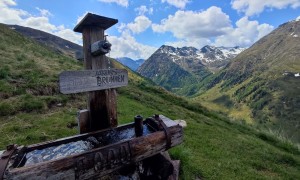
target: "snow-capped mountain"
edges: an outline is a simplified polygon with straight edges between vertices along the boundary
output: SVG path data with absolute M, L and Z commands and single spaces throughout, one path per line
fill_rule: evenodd
M 177 48 L 170 46 L 163 45 L 146 60 L 137 71 L 145 77 L 152 79 L 156 83 L 164 87 L 169 90 L 179 93 L 178 90 L 180 91 L 183 87 L 188 88 L 192 84 L 197 83 L 210 74 L 215 72 L 226 66 L 231 59 L 244 50 L 243 48 L 235 47 L 234 48 L 220 47 L 206 46 L 200 49 L 200 50 L 193 47 L 187 47 Z M 187 93 L 196 93 L 185 89 L 185 92 L 190 91 Z
M 197 67 L 190 66 L 193 65 L 198 64 L 200 63 L 206 66 L 212 71 L 216 71 L 222 68 L 227 65 L 229 61 L 235 57 L 246 48 L 234 47 L 225 47 L 205 46 L 199 50 L 193 47 L 173 48 L 175 47 L 170 46 L 166 46 L 164 45 L 155 52 L 156 53 L 160 53 L 170 57 L 168 58 L 172 59 L 172 61 L 181 66 L 185 69 L 195 71 Z
M 246 48 L 234 47 L 220 47 L 208 46 L 204 46 L 203 49 L 202 47 L 198 53 L 197 52 L 198 58 L 202 59 L 202 62 L 209 63 L 217 61 L 223 61 L 227 59 L 231 59 L 233 58 L 244 50 Z

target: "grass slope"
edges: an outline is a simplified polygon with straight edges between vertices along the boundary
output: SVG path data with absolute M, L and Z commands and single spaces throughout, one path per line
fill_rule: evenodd
M 196 104 L 169 93 L 147 81 L 129 70 L 129 85 L 118 89 L 118 111 L 119 123 L 132 122 L 135 115 L 140 114 L 146 117 L 158 113 L 174 119 L 185 119 L 189 125 L 184 131 L 184 143 L 170 151 L 172 157 L 181 160 L 181 166 L 180 175 L 181 179 L 194 179 L 198 178 L 213 179 L 300 179 L 300 153 L 298 149 L 288 142 L 283 142 L 270 135 L 255 130 L 251 127 L 233 122 L 223 116 L 207 110 Z M 60 95 L 57 90 L 57 78 L 60 71 L 81 69 L 82 65 L 67 57 L 55 54 L 46 48 L 0 25 L 0 46 L 6 49 L 0 48 L 0 63 L 5 65 L 2 69 L 0 99 L 1 104 L 0 129 L 0 149 L 4 149 L 7 144 L 16 143 L 25 145 L 63 137 L 76 134 L 78 130 L 73 126 L 78 108 L 85 108 L 85 94 L 71 95 Z M 121 68 L 120 64 L 114 63 L 116 68 Z
M 282 25 L 268 35 L 262 38 L 251 47 L 241 53 L 222 71 L 209 77 L 203 82 L 201 91 L 195 99 L 211 107 L 217 107 L 217 109 L 237 119 L 242 119 L 248 122 L 253 120 L 260 128 L 270 129 L 284 137 L 292 140 L 300 144 L 300 95 L 299 86 L 300 78 L 294 75 L 300 72 L 300 38 L 293 36 L 300 33 L 300 21 L 295 21 L 286 23 Z

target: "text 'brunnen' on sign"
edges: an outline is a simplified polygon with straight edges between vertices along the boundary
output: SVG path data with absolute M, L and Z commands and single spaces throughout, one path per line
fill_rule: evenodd
M 126 86 L 128 83 L 128 74 L 127 70 L 123 69 L 103 69 L 101 70 L 95 70 L 73 71 L 66 71 L 62 72 L 59 76 L 59 79 L 60 91 L 65 94 L 84 92 L 99 90 L 119 87 Z

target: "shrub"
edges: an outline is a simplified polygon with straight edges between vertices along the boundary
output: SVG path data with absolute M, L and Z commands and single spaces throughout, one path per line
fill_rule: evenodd
M 3 66 L 5 67 L 0 68 L 0 79 L 6 79 L 8 76 L 10 72 L 9 67 L 7 66 Z
M 22 100 L 21 106 L 21 110 L 28 112 L 35 111 L 41 111 L 45 106 L 45 105 L 44 101 L 36 97 L 34 97 L 30 95 L 27 95 L 23 97 Z
M 0 102 L 0 115 L 3 116 L 9 115 L 14 113 L 14 107 L 10 104 L 6 102 L 2 102 L 1 104 Z

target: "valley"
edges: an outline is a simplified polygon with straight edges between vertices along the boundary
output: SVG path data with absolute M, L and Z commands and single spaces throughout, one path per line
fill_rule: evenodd
M 169 66 L 179 69 L 179 75 L 184 74 L 178 84 L 185 83 L 183 79 L 196 78 L 188 82 L 193 83 L 197 80 L 199 84 L 205 81 L 210 82 L 212 88 L 205 90 L 209 86 L 199 86 L 200 90 L 195 98 L 191 100 L 186 98 L 177 96 L 127 68 L 129 73 L 129 85 L 118 89 L 118 118 L 119 124 L 132 122 L 135 115 L 140 114 L 145 118 L 154 114 L 162 114 L 173 119 L 183 119 L 187 121 L 188 127 L 184 129 L 184 143 L 170 151 L 172 158 L 181 160 L 180 179 L 221 179 L 225 177 L 229 179 L 240 177 L 247 179 L 255 179 L 259 178 L 266 179 L 299 179 L 300 159 L 299 147 L 291 142 L 259 129 L 254 126 L 230 118 L 213 108 L 209 109 L 202 106 L 202 101 L 196 98 L 204 98 L 207 103 L 214 99 L 216 103 L 226 107 L 232 107 L 236 105 L 231 99 L 232 93 L 237 91 L 243 93 L 241 89 L 253 80 L 248 78 L 244 83 L 229 89 L 224 95 L 220 89 L 224 87 L 217 82 L 225 82 L 225 79 L 218 81 L 219 74 L 225 74 L 222 70 L 214 75 L 206 68 L 202 79 L 175 64 Z M 63 53 L 58 53 L 54 50 L 38 43 L 12 30 L 4 25 L 0 25 L 0 62 L 4 65 L 0 67 L 0 127 L 0 149 L 4 149 L 6 145 L 13 143 L 21 145 L 26 145 L 78 134 L 76 119 L 77 110 L 86 108 L 86 97 L 85 93 L 74 95 L 63 95 L 58 92 L 58 74 L 65 70 L 79 70 L 83 68 L 83 63 Z M 282 86 L 286 86 L 291 81 L 297 86 L 293 79 L 286 79 L 277 83 Z M 114 59 L 110 59 L 115 68 L 126 68 Z M 260 88 L 262 81 L 257 81 Z M 173 77 L 179 79 L 175 76 L 177 71 L 174 72 Z M 288 87 L 285 91 L 291 91 Z M 169 80 L 162 78 L 165 82 Z
M 300 143 L 300 96 L 299 85 L 300 79 L 298 74 L 300 71 L 300 38 L 296 35 L 300 34 L 300 24 L 299 20 L 294 20 L 283 24 L 266 36 L 259 40 L 247 49 L 236 47 L 232 48 L 205 46 L 199 50 L 191 47 L 176 48 L 169 46 L 162 46 L 139 68 L 138 72 L 145 77 L 149 78 L 157 84 L 178 95 L 190 97 L 193 102 L 197 102 L 211 110 L 223 113 L 233 119 L 257 126 L 258 129 L 264 129 L 284 138 Z

